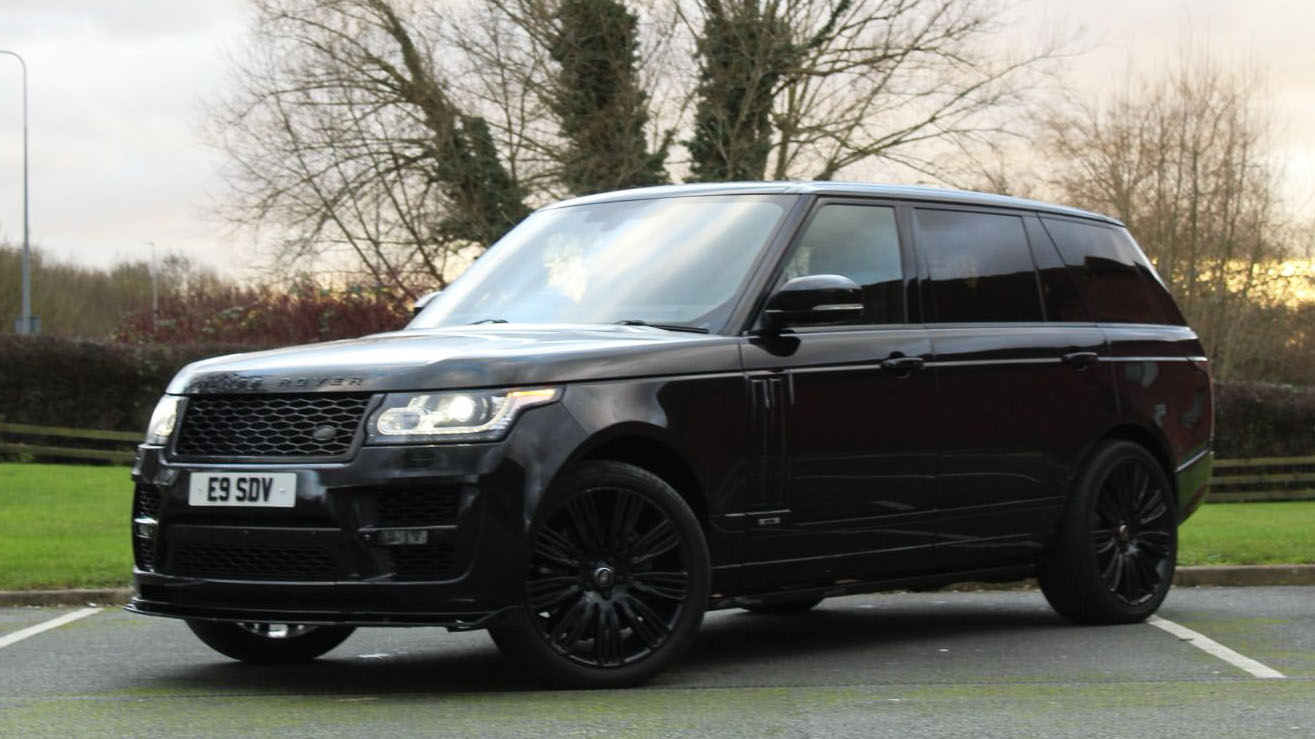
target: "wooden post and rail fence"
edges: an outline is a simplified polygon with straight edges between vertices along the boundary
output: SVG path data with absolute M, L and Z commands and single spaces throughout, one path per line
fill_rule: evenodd
M 1242 459 L 1216 459 L 1208 502 L 1242 502 L 1298 500 L 1315 500 L 1315 456 Z M 135 455 L 134 448 L 142 439 L 142 433 L 40 426 L 26 424 L 0 423 L 0 455 L 57 460 L 95 461 L 128 465 L 132 463 Z

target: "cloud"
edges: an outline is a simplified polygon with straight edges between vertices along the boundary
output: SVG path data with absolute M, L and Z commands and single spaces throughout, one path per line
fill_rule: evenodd
M 103 264 L 141 254 L 147 240 L 221 267 L 236 268 L 242 261 L 202 214 L 216 185 L 216 156 L 200 137 L 201 101 L 219 95 L 225 81 L 223 50 L 240 45 L 246 25 L 245 4 L 234 0 L 123 2 L 68 0 L 17 3 L 6 0 L 0 6 L 0 45 L 23 54 L 29 67 L 31 223 L 33 242 L 83 263 Z M 21 147 L 18 69 L 12 59 L 0 59 L 0 180 L 0 232 L 14 240 L 21 234 Z

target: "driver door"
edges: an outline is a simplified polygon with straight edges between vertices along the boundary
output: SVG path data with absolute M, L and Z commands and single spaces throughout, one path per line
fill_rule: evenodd
M 921 568 L 932 569 L 932 554 L 937 538 L 930 521 L 936 447 L 934 381 L 923 365 L 932 359 L 928 331 L 910 322 L 907 300 L 917 273 L 903 240 L 902 212 L 893 204 L 846 200 L 820 200 L 786 257 L 776 288 L 793 277 L 839 273 L 863 287 L 863 316 L 843 325 L 799 325 L 758 331 L 743 342 L 744 364 L 752 385 L 763 449 L 766 482 L 755 507 L 747 513 L 748 538 L 744 570 L 745 584 L 763 586 L 854 577 L 879 577 L 888 572 L 911 574 Z

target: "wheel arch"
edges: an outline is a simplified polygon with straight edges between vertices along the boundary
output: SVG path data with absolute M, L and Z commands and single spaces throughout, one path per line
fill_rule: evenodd
M 1173 461 L 1173 456 L 1169 450 L 1169 443 L 1159 434 L 1131 423 L 1121 426 L 1116 426 L 1107 433 L 1102 441 L 1114 441 L 1114 439 L 1135 443 L 1149 451 L 1164 472 L 1165 479 L 1169 479 L 1169 487 L 1173 489 L 1174 501 L 1178 498 L 1177 466 Z
M 1162 435 L 1143 426 L 1133 423 L 1126 423 L 1111 428 L 1091 445 L 1083 456 L 1081 463 L 1074 469 L 1074 480 L 1087 465 L 1097 449 L 1106 442 L 1120 440 L 1135 443 L 1144 448 L 1157 460 L 1168 482 L 1176 505 L 1178 497 L 1176 471 L 1169 445 Z
M 706 532 L 709 524 L 709 513 L 704 482 L 685 455 L 681 454 L 675 445 L 661 433 L 661 429 L 644 424 L 620 424 L 599 432 L 584 442 L 559 470 L 559 476 L 584 461 L 607 460 L 627 463 L 641 468 L 661 478 L 675 489 L 690 507 Z

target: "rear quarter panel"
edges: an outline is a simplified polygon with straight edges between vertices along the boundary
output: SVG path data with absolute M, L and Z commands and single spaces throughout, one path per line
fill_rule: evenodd
M 1176 483 L 1180 520 L 1186 519 L 1202 502 L 1208 490 L 1212 455 L 1214 413 L 1211 375 L 1200 341 L 1191 329 L 1184 326 L 1106 324 L 1104 329 L 1108 339 L 1121 417 L 1161 439 Z

